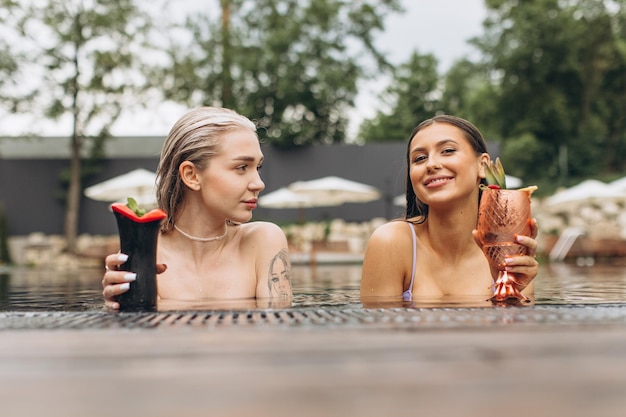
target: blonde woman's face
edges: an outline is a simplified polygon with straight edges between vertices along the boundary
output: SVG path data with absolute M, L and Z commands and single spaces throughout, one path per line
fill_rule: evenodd
M 259 170 L 263 161 L 263 156 L 256 133 L 247 129 L 237 129 L 226 133 L 221 136 L 218 154 L 210 160 L 200 176 L 200 185 L 204 203 L 212 210 L 231 220 L 238 222 L 245 222 L 251 220 L 252 212 L 257 206 L 258 195 L 266 187 L 260 177 Z

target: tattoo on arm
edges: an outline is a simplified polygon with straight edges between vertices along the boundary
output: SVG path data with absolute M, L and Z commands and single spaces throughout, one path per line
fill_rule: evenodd
M 286 249 L 282 249 L 271 259 L 268 277 L 268 287 L 270 296 L 270 300 L 277 299 L 284 299 L 292 297 L 290 260 Z

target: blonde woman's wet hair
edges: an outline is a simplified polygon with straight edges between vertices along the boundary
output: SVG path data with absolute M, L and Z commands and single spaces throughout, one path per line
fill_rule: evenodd
M 252 121 L 232 110 L 223 108 L 211 107 L 200 107 L 186 113 L 176 122 L 170 131 L 163 145 L 159 165 L 157 171 L 157 200 L 159 208 L 168 214 L 160 229 L 164 233 L 171 231 L 182 203 L 185 186 L 180 177 L 179 167 L 182 162 L 189 161 L 201 170 L 205 169 L 212 157 L 216 155 L 219 151 L 223 134 L 234 130 L 248 129 L 256 133 L 256 126 Z

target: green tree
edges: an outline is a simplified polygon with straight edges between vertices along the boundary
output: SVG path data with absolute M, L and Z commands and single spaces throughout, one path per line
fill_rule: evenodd
M 9 95 L 5 94 L 3 90 L 8 86 L 15 87 L 15 81 L 14 77 L 18 67 L 18 63 L 17 57 L 12 54 L 8 43 L 6 39 L 0 39 L 0 100 L 8 105 L 9 110 L 11 110 L 12 104 L 11 105 L 12 97 Z M 4 24 L 1 20 L 0 24 Z
M 3 202 L 0 200 L 0 267 L 4 264 L 11 264 L 11 257 L 8 242 L 8 223 L 7 219 L 6 210 Z
M 348 119 L 347 112 L 353 105 L 357 90 L 357 80 L 368 75 L 363 58 L 368 56 L 378 71 L 386 66 L 384 56 L 377 51 L 373 44 L 374 35 L 383 29 L 384 16 L 388 13 L 401 10 L 398 0 L 346 2 L 342 0 L 220 0 L 220 12 L 207 10 L 186 21 L 185 27 L 191 34 L 191 41 L 186 44 L 177 39 L 170 39 L 171 46 L 168 50 L 169 63 L 155 74 L 156 84 L 162 87 L 165 98 L 190 105 L 221 105 L 233 108 L 258 121 L 261 127 L 260 136 L 275 145 L 285 147 L 308 144 L 344 142 Z
M 626 135 L 624 112 L 626 87 L 624 40 L 626 2 L 605 0 L 530 0 L 521 2 L 516 0 L 488 0 L 489 17 L 484 23 L 485 33 L 473 42 L 483 53 L 495 84 L 493 99 L 497 110 L 490 125 L 496 127 L 506 146 L 513 150 L 520 147 L 507 143 L 522 138 L 536 151 L 531 158 L 521 152 L 509 152 L 510 156 L 518 161 L 510 162 L 522 170 L 527 180 L 538 180 L 547 176 L 555 183 L 563 177 L 579 178 L 610 172 L 624 168 Z M 559 149 L 568 148 L 569 173 L 559 173 Z
M 441 110 L 439 80 L 439 76 L 437 72 L 437 59 L 431 54 L 421 55 L 415 50 L 406 63 L 399 66 L 395 72 L 389 86 L 381 96 L 381 100 L 390 110 L 379 110 L 374 118 L 364 121 L 360 127 L 359 140 L 366 142 L 406 141 L 412 130 L 419 122 L 432 116 Z
M 443 84 L 440 105 L 442 112 L 465 118 L 479 127 L 486 139 L 492 142 L 499 141 L 499 132 L 497 128 L 497 116 L 498 110 L 494 99 L 498 94 L 497 86 L 491 82 L 489 69 L 485 65 L 473 62 L 467 59 L 462 59 L 454 62 L 443 78 Z
M 29 113 L 38 119 L 67 120 L 71 126 L 69 185 L 66 202 L 65 234 L 68 252 L 75 252 L 81 194 L 81 159 L 91 138 L 107 137 L 111 127 L 118 118 L 122 109 L 139 102 L 145 83 L 138 68 L 145 40 L 142 36 L 150 28 L 150 19 L 130 0 L 57 0 L 27 1 L 0 0 L 3 9 L 2 32 L 10 34 L 12 52 L 22 57 L 19 63 L 21 82 L 19 91 L 4 92 L 3 103 L 11 103 L 10 111 Z

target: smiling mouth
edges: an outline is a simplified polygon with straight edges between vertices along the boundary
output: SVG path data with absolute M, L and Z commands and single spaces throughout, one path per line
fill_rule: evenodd
M 446 183 L 452 180 L 452 177 L 439 177 L 441 178 L 437 178 L 426 181 L 425 184 L 427 186 L 435 186 Z

